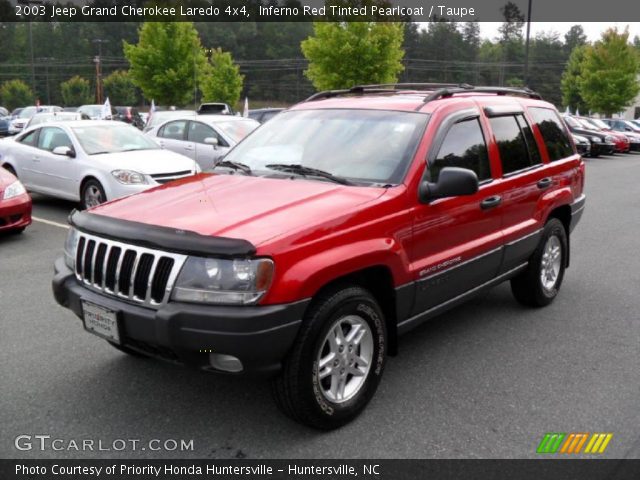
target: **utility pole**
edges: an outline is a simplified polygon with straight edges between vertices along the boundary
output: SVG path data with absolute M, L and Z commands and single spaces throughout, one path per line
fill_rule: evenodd
M 529 78 L 529 59 L 530 37 L 531 18 L 532 6 L 532 0 L 528 0 L 528 5 L 527 26 L 526 33 L 525 52 L 524 75 L 524 86 L 527 87 Z
M 98 39 L 93 39 L 93 43 L 98 43 L 98 55 L 94 57 L 94 62 L 96 66 L 96 103 L 100 104 L 103 103 L 102 78 L 102 44 L 107 42 L 110 40 L 96 38 Z
M 35 72 L 34 49 L 33 43 L 32 18 L 33 18 L 30 14 L 29 19 L 29 37 L 30 49 L 31 71 L 31 86 L 34 93 L 36 93 Z M 18 3 L 22 5 L 32 6 L 35 5 L 41 5 L 43 2 L 43 0 L 18 0 Z

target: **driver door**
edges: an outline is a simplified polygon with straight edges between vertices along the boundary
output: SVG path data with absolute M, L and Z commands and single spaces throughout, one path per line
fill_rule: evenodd
M 76 150 L 68 134 L 62 129 L 58 127 L 42 127 L 38 140 L 39 158 L 39 178 L 38 183 L 44 187 L 48 191 L 57 195 L 70 198 L 77 196 L 77 182 L 75 181 L 77 166 L 75 159 L 65 155 L 57 155 L 52 152 L 57 147 L 64 146 Z

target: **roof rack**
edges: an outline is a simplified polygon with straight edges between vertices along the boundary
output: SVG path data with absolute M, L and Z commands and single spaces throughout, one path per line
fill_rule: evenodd
M 381 84 L 359 85 L 354 86 L 348 89 L 331 90 L 319 92 L 303 101 L 307 102 L 347 95 L 358 95 L 384 93 L 394 93 L 400 90 L 432 91 L 436 89 L 455 88 L 466 88 L 471 86 L 466 84 L 446 83 L 391 83 L 387 84 Z
M 507 95 L 522 96 L 534 99 L 543 99 L 540 95 L 527 87 L 522 88 L 510 87 L 497 87 L 475 86 L 463 83 L 459 84 L 435 83 L 393 83 L 389 84 L 359 85 L 347 89 L 331 90 L 316 93 L 303 101 L 307 102 L 332 98 L 340 96 L 388 93 L 393 93 L 403 90 L 430 91 L 419 108 L 421 108 L 427 103 L 438 99 L 447 98 L 459 93 L 494 93 L 498 95 Z

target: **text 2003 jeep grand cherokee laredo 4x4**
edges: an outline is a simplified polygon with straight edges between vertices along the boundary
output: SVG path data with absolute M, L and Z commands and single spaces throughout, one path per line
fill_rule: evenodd
M 510 278 L 515 299 L 531 307 L 548 305 L 558 293 L 569 258 L 569 236 L 584 210 L 584 166 L 556 109 L 531 91 L 469 86 L 399 85 L 356 87 L 350 90 L 320 93 L 272 119 L 235 147 L 217 167 L 218 173 L 181 180 L 80 213 L 73 212 L 64 257 L 56 261 L 53 288 L 57 301 L 83 319 L 84 327 L 125 352 L 158 357 L 214 371 L 273 374 L 273 390 L 280 408 L 293 419 L 321 429 L 337 428 L 355 417 L 372 397 L 381 378 L 387 355 L 396 352 L 397 336 L 478 293 Z

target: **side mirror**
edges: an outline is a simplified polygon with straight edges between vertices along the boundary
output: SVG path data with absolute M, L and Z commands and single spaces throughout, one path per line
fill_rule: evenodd
M 215 137 L 208 137 L 204 139 L 204 143 L 209 145 L 216 146 L 218 145 L 218 139 Z
M 76 155 L 74 150 L 71 148 L 67 146 L 58 146 L 53 149 L 52 153 L 56 155 L 67 156 L 71 158 L 75 158 Z
M 471 170 L 457 167 L 444 167 L 439 174 L 438 181 L 434 183 L 426 181 L 422 181 L 419 188 L 419 198 L 422 203 L 428 203 L 434 199 L 475 194 L 478 190 L 479 182 L 476 173 Z

